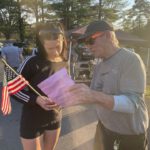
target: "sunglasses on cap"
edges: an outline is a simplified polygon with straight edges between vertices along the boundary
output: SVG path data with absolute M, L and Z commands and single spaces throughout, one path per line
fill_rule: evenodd
M 100 33 L 96 33 L 94 34 L 89 38 L 85 40 L 85 44 L 88 45 L 93 45 L 95 42 L 96 38 L 103 36 L 105 34 L 102 32 L 98 32 Z
M 64 34 L 60 32 L 56 32 L 48 30 L 40 30 L 39 33 L 40 38 L 45 39 L 56 40 L 61 36 L 59 35 L 63 35 Z

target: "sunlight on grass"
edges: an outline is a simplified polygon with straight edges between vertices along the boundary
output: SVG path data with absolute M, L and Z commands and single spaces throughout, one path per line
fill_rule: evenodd
M 149 97 L 150 99 L 150 85 L 148 85 L 146 89 L 146 97 Z

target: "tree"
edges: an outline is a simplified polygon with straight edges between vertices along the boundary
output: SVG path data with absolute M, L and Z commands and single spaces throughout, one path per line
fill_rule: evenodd
M 125 16 L 124 14 L 123 23 L 124 30 L 126 30 L 139 36 L 142 38 L 147 40 L 148 42 L 150 39 L 150 34 L 149 36 L 150 28 L 150 9 L 149 11 L 150 5 L 150 1 L 146 0 L 135 0 L 135 4 L 131 8 L 127 10 Z
M 16 11 L 17 15 L 17 23 L 19 34 L 19 36 L 22 43 L 24 40 L 24 34 L 25 30 L 24 32 L 25 28 L 24 19 L 22 16 L 22 11 L 21 7 L 20 0 L 17 0 L 17 13 Z
M 126 15 L 125 16 L 125 20 L 129 20 L 127 21 L 131 23 L 131 29 L 135 31 L 136 32 L 141 30 L 148 22 L 148 21 L 150 18 L 149 13 L 150 15 L 150 9 L 149 11 L 150 6 L 150 2 L 147 0 L 135 0 L 135 4 L 133 5 L 131 9 L 128 10 Z
M 17 10 L 17 3 L 15 1 L 11 0 L 4 0 L 6 1 L 0 0 L 0 23 L 1 21 L 0 28 L 0 32 L 3 33 L 7 40 L 8 39 L 9 39 L 12 33 L 17 30 L 17 21 L 16 17 L 18 14 L 16 10 Z
M 39 0 L 21 0 L 21 4 L 24 8 L 24 11 L 28 12 L 26 13 L 34 14 L 36 21 L 37 24 L 39 20 Z
M 4 0 L 6 1 L 0 0 L 0 23 L 1 21 L 0 28 L 0 32 L 3 33 L 6 38 L 6 39 L 10 39 L 11 34 L 14 33 L 19 33 L 20 40 L 23 41 L 24 39 L 24 29 L 25 23 L 22 13 L 20 4 L 19 0 Z
M 51 9 L 55 12 L 57 17 L 58 17 L 60 21 L 61 20 L 64 25 L 66 29 L 70 29 L 78 25 L 78 26 L 84 24 L 89 20 L 91 20 L 87 18 L 90 18 L 89 11 L 90 13 L 90 6 L 91 0 L 64 0 L 62 1 L 53 1 L 55 2 L 51 5 Z
M 26 18 L 31 15 L 33 16 L 31 17 L 36 19 L 36 24 L 39 22 L 54 21 L 58 21 L 63 23 L 65 27 L 66 30 L 70 29 L 87 24 L 92 21 L 96 20 L 101 19 L 109 20 L 113 22 L 120 18 L 121 14 L 120 12 L 125 5 L 125 0 L 99 0 L 99 3 L 95 0 L 4 0 L 0 0 L 0 1 L 3 5 L 0 6 L 1 20 L 3 20 L 14 14 L 14 15 L 13 19 L 15 24 L 12 26 L 8 25 L 8 26 L 4 25 L 2 26 L 10 30 L 8 33 L 15 31 L 19 31 L 20 35 L 20 39 L 23 40 L 24 38 L 25 22 Z M 15 8 L 11 3 L 11 5 L 6 3 L 11 2 L 15 4 Z M 5 6 L 9 6 L 11 9 L 11 13 L 10 10 Z M 7 13 L 5 12 L 3 11 L 7 11 Z M 6 15 L 5 17 L 3 16 Z M 14 29 L 15 26 L 15 30 Z
M 101 19 L 108 20 L 113 22 L 121 18 L 122 17 L 122 13 L 121 13 L 123 9 L 124 8 L 128 5 L 127 4 L 126 2 L 128 1 L 122 0 L 98 0 L 100 1 L 93 6 L 93 7 L 95 11 L 94 15 L 99 19 Z

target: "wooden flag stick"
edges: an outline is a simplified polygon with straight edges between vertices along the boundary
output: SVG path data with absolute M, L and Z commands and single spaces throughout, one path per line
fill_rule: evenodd
M 12 70 L 16 75 L 21 75 L 17 73 L 6 61 L 2 58 L 1 57 L 2 62 Z M 44 100 L 41 94 L 30 85 L 28 81 L 27 84 L 27 85 L 39 96 Z M 54 110 L 58 113 L 59 113 L 59 112 L 61 108 L 60 108 L 57 106 L 54 108 L 51 109 Z
M 12 70 L 16 75 L 21 75 L 17 73 L 6 61 L 2 58 L 1 57 L 2 62 Z M 27 84 L 38 96 L 39 96 L 44 100 L 41 94 L 30 85 L 28 81 Z M 54 110 L 59 113 L 60 109 L 57 105 L 56 108 L 51 108 Z
M 3 58 L 1 59 L 3 63 L 13 71 L 16 75 L 21 75 L 19 74 L 6 62 Z M 37 95 L 42 97 L 42 95 L 36 90 L 28 83 L 27 84 Z

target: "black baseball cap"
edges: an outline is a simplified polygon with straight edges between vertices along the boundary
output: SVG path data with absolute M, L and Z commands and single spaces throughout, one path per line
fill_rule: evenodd
M 83 40 L 93 34 L 97 32 L 110 31 L 114 31 L 114 29 L 112 25 L 112 24 L 109 23 L 103 20 L 98 20 L 100 21 L 95 21 L 90 23 L 87 27 L 85 33 L 78 38 L 78 40 Z

